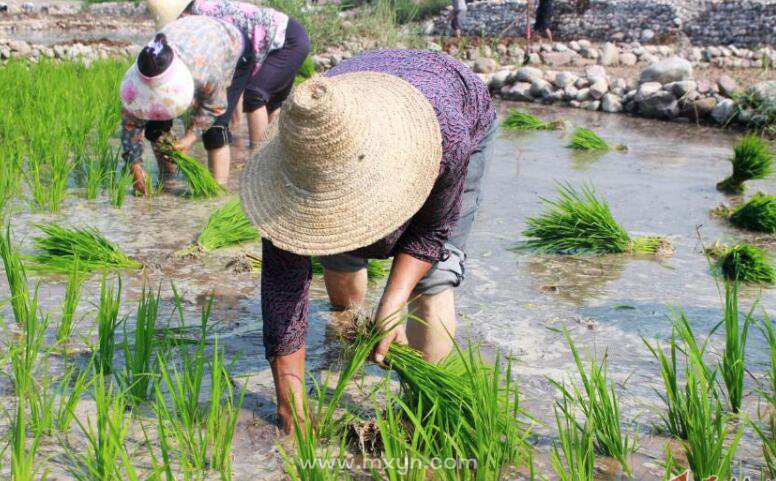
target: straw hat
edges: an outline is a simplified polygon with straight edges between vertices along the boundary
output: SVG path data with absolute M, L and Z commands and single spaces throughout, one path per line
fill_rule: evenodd
M 160 28 L 176 20 L 191 2 L 193 0 L 148 0 L 147 5 L 151 18 L 155 21 L 158 28 Z
M 420 91 L 402 79 L 388 74 L 372 72 L 357 72 L 327 78 L 315 77 L 297 87 L 282 109 L 276 134 L 271 136 L 257 155 L 250 159 L 242 178 L 241 197 L 246 214 L 277 247 L 301 255 L 328 255 L 345 252 L 369 245 L 391 233 L 414 215 L 425 202 L 438 176 L 442 154 L 442 135 L 433 107 Z
M 120 95 L 124 108 L 136 118 L 146 120 L 170 120 L 180 116 L 191 107 L 194 96 L 195 87 L 193 78 L 189 68 L 175 55 L 173 61 L 163 73 L 154 77 L 147 77 L 140 72 L 136 61 L 129 69 L 124 76 L 120 89 Z

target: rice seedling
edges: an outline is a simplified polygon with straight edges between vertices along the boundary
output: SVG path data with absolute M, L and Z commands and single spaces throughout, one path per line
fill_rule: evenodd
M 554 254 L 575 253 L 589 253 L 593 254 L 618 253 L 662 255 L 670 252 L 670 244 L 666 239 L 659 237 L 631 237 L 615 220 L 607 202 L 596 194 L 593 186 L 583 186 L 579 192 L 569 184 L 558 185 L 559 200 L 542 200 L 551 208 L 539 216 L 530 218 L 526 221 L 528 226 L 523 235 L 530 238 L 517 248 L 534 249 L 541 252 Z
M 731 480 L 732 462 L 743 432 L 740 428 L 728 442 L 730 434 L 728 427 L 728 418 L 722 414 L 722 406 L 715 388 L 714 379 L 708 379 L 703 369 L 690 359 L 685 374 L 686 382 L 685 387 L 683 415 L 688 439 L 681 441 L 694 479 L 707 479 L 713 476 L 720 480 Z
M 137 309 L 133 344 L 129 342 L 130 336 L 127 330 L 127 322 L 124 323 L 124 338 L 123 347 L 125 363 L 124 369 L 119 378 L 120 384 L 131 402 L 138 403 L 149 399 L 152 393 L 152 383 L 155 377 L 154 353 L 156 328 L 159 312 L 161 284 L 154 295 L 154 290 L 147 289 L 144 285 Z
M 26 271 L 20 255 L 17 249 L 13 245 L 10 227 L 10 223 L 6 227 L 5 236 L 0 236 L 0 258 L 2 258 L 7 281 L 11 296 L 10 300 L 15 320 L 20 325 L 24 325 L 30 317 L 29 308 L 29 295 Z
M 306 80 L 313 77 L 316 72 L 314 63 L 311 57 L 308 56 L 303 63 L 299 69 L 295 77 L 294 85 L 298 85 L 302 83 Z
M 19 139 L 10 139 L 3 136 L 0 139 L 0 157 L 3 161 L 0 165 L 0 217 L 11 199 L 20 193 L 20 180 L 22 177 L 22 167 L 23 159 Z
M 92 385 L 92 378 L 89 374 L 94 370 L 94 356 L 85 368 L 80 370 L 73 366 L 69 367 L 58 384 L 57 394 L 59 401 L 55 414 L 55 427 L 57 431 L 64 433 L 69 431 L 75 416 L 76 409 L 80 401 Z
M 608 381 L 607 374 L 606 355 L 600 363 L 595 360 L 591 362 L 589 372 L 585 368 L 575 345 L 568 331 L 564 330 L 564 335 L 569 346 L 581 381 L 581 388 L 574 383 L 569 389 L 563 383 L 551 380 L 568 402 L 577 404 L 586 419 L 585 429 L 590 429 L 593 437 L 596 452 L 616 459 L 627 474 L 631 473 L 627 458 L 636 450 L 635 433 L 622 430 L 619 399 L 614 383 Z
M 160 147 L 162 152 L 171 158 L 185 178 L 188 184 L 189 196 L 196 199 L 201 199 L 217 197 L 224 192 L 224 188 L 216 182 L 209 170 L 200 163 L 188 155 L 175 149 L 174 144 L 171 140 L 160 140 Z
M 100 159 L 90 158 L 81 158 L 77 165 L 77 172 L 82 184 L 84 188 L 84 197 L 88 200 L 93 200 L 97 198 L 100 187 L 103 183 L 106 173 L 103 167 L 103 163 Z
M 776 436 L 773 435 L 776 433 L 776 416 L 770 416 L 770 427 L 765 429 L 760 426 L 754 421 L 750 421 L 751 426 L 762 443 L 762 447 L 763 457 L 766 463 L 765 470 L 768 474 L 766 478 L 766 476 L 761 477 L 761 479 L 776 479 Z
M 39 373 L 38 379 L 33 379 L 29 386 L 29 390 L 27 395 L 30 414 L 29 417 L 29 426 L 32 431 L 39 434 L 49 436 L 53 433 L 55 426 L 55 409 L 57 394 L 51 375 L 49 371 L 48 363 L 46 363 L 38 369 Z
M 103 276 L 100 291 L 100 300 L 97 317 L 98 338 L 97 366 L 99 374 L 106 375 L 113 373 L 113 361 L 115 353 L 116 343 L 115 337 L 117 328 L 124 320 L 119 320 L 119 312 L 121 299 L 122 283 L 120 276 L 117 278 L 115 283 L 108 281 L 107 276 Z
M 108 191 L 111 205 L 116 208 L 121 208 L 125 201 L 127 192 L 134 182 L 134 178 L 131 172 L 127 169 L 121 169 L 121 170 L 111 172 L 107 174 L 108 179 Z
M 77 417 L 75 419 L 86 441 L 86 446 L 81 452 L 67 451 L 68 456 L 72 462 L 70 473 L 77 481 L 124 481 L 124 477 L 119 463 L 122 457 L 121 453 L 125 448 L 125 441 L 130 422 L 127 412 L 127 407 L 123 393 L 109 383 L 110 378 L 95 373 L 93 384 L 93 395 L 95 403 L 94 421 L 90 416 L 84 421 Z
M 557 130 L 563 128 L 563 121 L 557 121 L 545 122 L 532 114 L 515 109 L 509 109 L 507 116 L 502 122 L 502 127 L 511 130 Z
M 766 314 L 760 326 L 760 329 L 767 342 L 769 349 L 770 368 L 767 374 L 767 384 L 766 389 L 762 393 L 772 406 L 776 409 L 776 331 L 770 319 Z
M 367 274 L 369 279 L 378 279 L 386 277 L 390 272 L 393 260 L 390 258 L 388 259 L 370 259 L 367 266 Z M 311 257 L 312 271 L 314 275 L 323 275 L 325 268 L 318 257 Z
M 758 193 L 753 196 L 748 202 L 737 208 L 735 208 L 730 216 L 731 223 L 737 227 L 749 230 L 763 232 L 772 234 L 776 234 L 776 195 L 769 195 Z
M 550 454 L 550 465 L 560 481 L 593 481 L 595 457 L 594 446 L 594 421 L 589 419 L 581 426 L 577 421 L 565 395 L 554 408 L 558 438 L 553 444 Z
M 753 321 L 753 311 L 757 304 L 755 304 L 745 318 L 742 325 L 740 325 L 738 308 L 739 286 L 737 282 L 725 283 L 725 294 L 724 317 L 723 321 L 725 330 L 725 348 L 722 358 L 720 369 L 727 390 L 729 406 L 732 412 L 736 413 L 740 412 L 743 398 L 744 380 L 746 373 L 745 352 L 749 328 Z
M 768 285 L 776 282 L 776 269 L 771 260 L 769 253 L 763 249 L 747 243 L 739 243 L 730 247 L 722 246 L 713 246 L 706 250 L 710 257 L 716 258 L 714 269 L 715 273 L 720 274 L 726 281 Z
M 197 246 L 207 252 L 221 248 L 259 240 L 260 236 L 258 230 L 251 223 L 245 214 L 239 199 L 232 199 L 214 212 L 210 217 L 205 227 L 197 238 Z
M 718 190 L 730 193 L 739 193 L 744 191 L 744 182 L 757 179 L 764 179 L 773 173 L 773 155 L 767 142 L 755 134 L 750 134 L 740 139 L 734 146 L 734 155 L 731 161 L 733 169 L 731 176 L 717 184 Z
M 84 278 L 81 274 L 78 259 L 76 259 L 72 266 L 65 292 L 65 298 L 61 318 L 56 330 L 56 339 L 58 344 L 65 343 L 71 338 L 73 331 L 76 311 L 80 300 Z
M 34 245 L 40 252 L 31 258 L 33 265 L 37 270 L 51 272 L 70 273 L 76 260 L 81 270 L 86 273 L 117 269 L 140 269 L 142 265 L 122 252 L 118 245 L 108 240 L 96 229 L 91 227 L 79 228 L 70 228 L 61 226 L 57 224 L 37 225 L 44 235 L 33 239 Z
M 570 142 L 567 146 L 569 149 L 581 151 L 592 151 L 605 152 L 613 149 L 620 152 L 625 152 L 629 149 L 624 145 L 610 146 L 607 142 L 590 129 L 579 127 L 574 130 Z
M 11 451 L 11 481 L 46 481 L 49 472 L 45 468 L 41 474 L 40 471 L 42 465 L 37 458 L 38 451 L 41 442 L 42 434 L 38 433 L 32 438 L 32 442 L 28 444 L 26 426 L 26 416 L 24 403 L 22 399 L 17 399 L 16 414 L 12 422 L 10 437 Z

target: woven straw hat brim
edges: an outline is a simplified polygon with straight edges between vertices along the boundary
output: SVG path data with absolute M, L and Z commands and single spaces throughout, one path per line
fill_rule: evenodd
M 191 0 L 148 0 L 147 5 L 150 15 L 156 24 L 157 28 L 161 28 L 170 23 L 176 20 L 191 2 Z
M 328 132 L 352 131 L 356 138 L 360 167 L 353 172 L 323 172 L 314 192 L 295 184 L 288 172 L 289 162 L 297 169 L 317 159 L 291 159 L 282 139 L 283 132 L 272 134 L 259 153 L 249 161 L 242 178 L 241 195 L 246 215 L 276 247 L 301 255 L 330 255 L 349 251 L 369 245 L 386 236 L 408 221 L 424 204 L 438 176 L 442 154 L 442 135 L 433 107 L 423 94 L 406 81 L 387 74 L 371 72 L 358 72 L 331 77 L 325 80 L 334 88 L 340 91 L 345 104 L 343 113 L 322 129 L 316 147 L 320 155 L 328 158 L 337 153 L 331 151 L 331 145 L 342 145 L 326 138 Z M 291 118 L 285 107 L 279 120 L 279 130 L 305 124 L 303 118 Z

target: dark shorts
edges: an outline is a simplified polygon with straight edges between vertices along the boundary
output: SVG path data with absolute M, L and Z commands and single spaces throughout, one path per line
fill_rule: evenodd
M 232 115 L 236 108 L 242 95 L 249 83 L 255 64 L 255 56 L 247 38 L 244 38 L 244 50 L 243 55 L 239 60 L 235 70 L 231 84 L 227 90 L 228 107 L 225 113 L 217 118 L 211 127 L 201 135 L 205 150 L 215 150 L 231 143 L 232 138 L 229 126 Z M 147 121 L 145 129 L 145 138 L 151 142 L 155 142 L 162 134 L 171 130 L 174 122 L 170 121 Z
M 461 11 L 453 11 L 451 23 L 452 30 L 465 30 L 465 26 L 467 15 L 466 9 Z
M 486 135 L 471 155 L 468 166 L 459 220 L 453 228 L 451 236 L 445 245 L 450 254 L 448 258 L 433 265 L 431 269 L 419 282 L 414 289 L 414 295 L 422 294 L 431 295 L 440 293 L 448 289 L 459 286 L 465 277 L 466 243 L 482 199 L 481 183 L 492 153 L 492 148 L 497 129 L 497 122 L 494 120 Z M 325 256 L 320 258 L 321 264 L 327 269 L 338 272 L 354 272 L 367 268 L 369 260 L 349 253 Z
M 552 19 L 553 4 L 553 0 L 539 0 L 536 17 L 536 21 L 533 27 L 535 31 L 542 32 L 550 28 Z
M 245 112 L 252 112 L 262 107 L 266 106 L 269 113 L 273 112 L 279 108 L 289 95 L 294 84 L 295 77 L 311 50 L 310 40 L 302 25 L 293 19 L 289 19 L 284 46 L 268 55 L 258 72 L 251 78 L 245 90 L 243 107 Z

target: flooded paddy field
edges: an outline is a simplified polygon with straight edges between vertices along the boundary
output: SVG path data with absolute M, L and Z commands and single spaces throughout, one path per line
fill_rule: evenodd
M 661 479 L 667 439 L 655 431 L 663 406 L 656 392 L 664 390 L 658 366 L 641 338 L 666 340 L 671 334 L 669 314 L 683 308 L 695 331 L 703 339 L 722 318 L 722 299 L 702 252 L 704 244 L 745 240 L 775 250 L 775 237 L 742 232 L 710 214 L 720 203 L 735 200 L 719 193 L 714 185 L 729 174 L 729 156 L 737 134 L 717 129 L 642 120 L 624 116 L 531 106 L 530 111 L 546 119 L 564 119 L 573 125 L 591 127 L 611 143 L 628 145 L 628 153 L 580 154 L 565 148 L 570 131 L 500 132 L 485 180 L 483 204 L 469 241 L 466 281 L 456 292 L 460 342 L 479 344 L 488 352 L 500 351 L 514 355 L 514 372 L 521 386 L 521 406 L 538 420 L 531 442 L 538 447 L 534 456 L 536 472 L 554 479 L 547 456 L 555 433 L 552 406 L 558 390 L 547 380 L 577 381 L 573 358 L 559 329 L 567 326 L 584 359 L 607 356 L 609 375 L 620 387 L 623 418 L 629 428 L 637 430 L 639 448 L 632 461 L 635 480 Z M 121 272 L 124 285 L 121 312 L 132 318 L 144 284 L 161 286 L 160 322 L 177 325 L 171 281 L 183 300 L 185 324 L 196 330 L 202 308 L 214 294 L 211 337 L 217 336 L 227 359 L 236 359 L 231 375 L 248 389 L 234 444 L 234 480 L 283 479 L 283 461 L 276 448 L 272 375 L 262 345 L 260 274 L 236 270 L 230 262 L 247 251 L 260 256 L 259 245 L 246 245 L 180 259 L 174 254 L 193 242 L 209 216 L 225 199 L 192 202 L 174 190 L 149 199 L 128 198 L 122 209 L 114 209 L 105 198 L 88 202 L 72 190 L 58 215 L 32 213 L 23 202 L 13 206 L 8 220 L 23 254 L 31 254 L 35 224 L 52 222 L 93 226 L 146 266 L 141 272 Z M 590 183 L 608 201 L 616 219 L 632 234 L 668 236 L 675 254 L 665 258 L 622 255 L 592 256 L 549 256 L 511 249 L 519 243 L 526 219 L 543 210 L 542 197 L 554 199 L 557 182 Z M 340 370 L 342 350 L 339 339 L 343 323 L 339 314 L 331 311 L 321 277 L 313 281 L 307 367 L 317 379 Z M 94 323 L 101 282 L 95 274 L 84 286 L 76 333 L 67 355 L 53 355 L 51 372 L 62 374 L 66 360 L 85 363 L 88 346 L 97 342 Z M 751 376 L 746 379 L 744 412 L 756 419 L 761 405 L 756 389 L 769 368 L 768 347 L 759 330 L 753 328 L 747 348 L 747 366 Z M 38 458 L 50 469 L 49 479 L 69 480 L 69 460 L 60 445 L 83 446 L 85 441 L 75 428 L 67 434 L 43 440 Z M 41 310 L 59 318 L 67 279 L 61 276 L 30 277 L 40 283 Z M 759 442 L 747 427 L 734 464 L 754 475 L 763 464 Z M 740 309 L 747 310 L 759 298 L 758 320 L 764 311 L 776 313 L 775 291 L 745 288 Z M 380 369 L 368 365 L 364 382 L 354 382 L 345 396 L 350 403 L 368 402 L 366 392 L 383 375 Z M 9 415 L 0 417 L 0 437 L 7 433 L 15 403 L 10 378 L 0 378 L 0 403 Z M 139 418 L 128 434 L 141 465 L 149 460 Z M 626 479 L 613 462 L 598 457 L 598 479 Z M 716 363 L 725 339 L 719 332 L 710 339 L 709 361 Z M 759 190 L 776 192 L 776 179 L 750 183 L 747 195 Z M 237 146 L 238 160 L 231 187 L 236 192 L 240 168 L 249 152 Z M 380 297 L 382 281 L 370 282 L 369 298 L 372 303 Z M 4 453 L 0 479 L 9 479 L 10 452 Z M 87 416 L 94 403 L 85 398 L 78 407 L 78 416 Z M 0 298 L 9 293 L 5 278 L 0 281 Z M 4 319 L 12 319 L 10 305 L 1 306 Z M 504 479 L 526 479 L 522 469 Z M 11 336 L 16 328 L 9 322 L 3 336 Z M 147 168 L 156 168 L 149 151 Z M 512 105 L 499 104 L 500 115 Z M 115 363 L 123 363 L 120 351 Z

